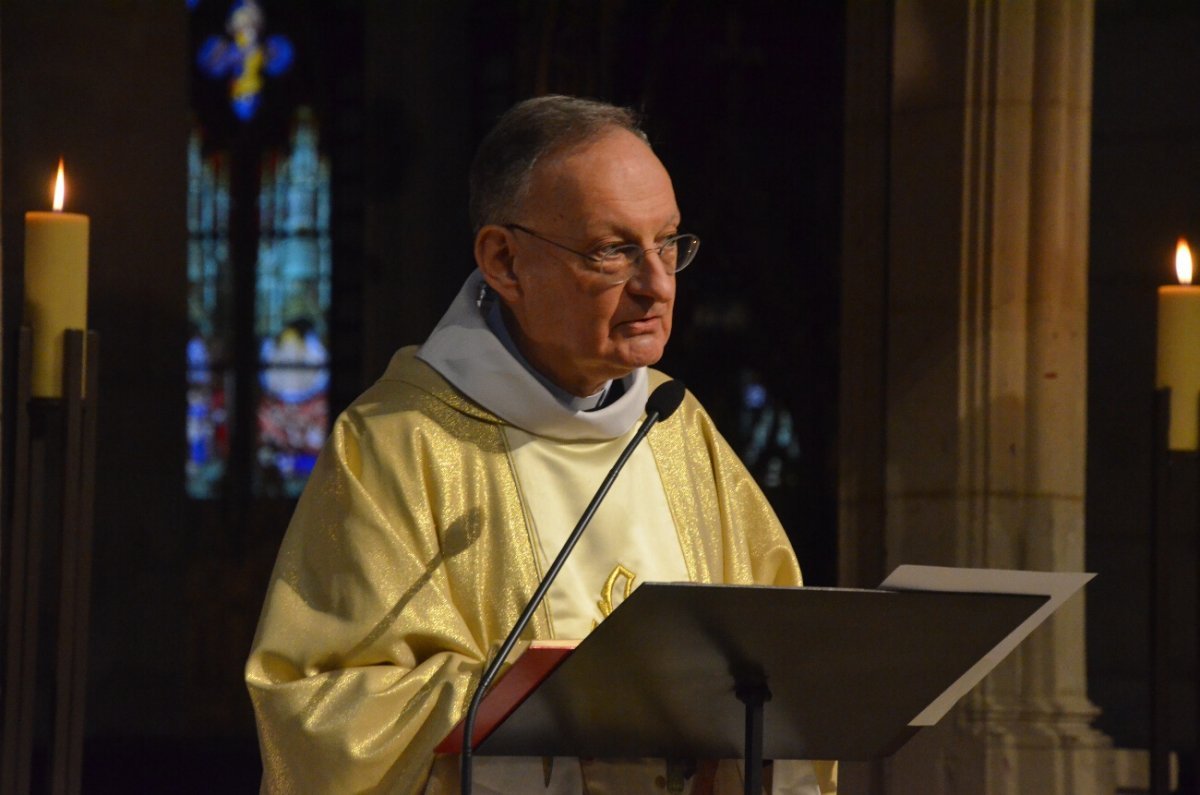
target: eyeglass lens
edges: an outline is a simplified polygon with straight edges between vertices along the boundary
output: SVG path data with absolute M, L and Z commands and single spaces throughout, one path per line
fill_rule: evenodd
M 608 250 L 602 254 L 602 260 L 607 264 L 623 267 L 631 267 L 640 261 L 648 251 L 656 251 L 661 260 L 675 272 L 689 264 L 694 255 L 699 242 L 694 235 L 679 235 L 668 240 L 659 247 L 646 250 L 635 244 L 617 246 Z

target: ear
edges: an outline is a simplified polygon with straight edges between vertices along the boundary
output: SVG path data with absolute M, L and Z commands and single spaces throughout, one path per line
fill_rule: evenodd
M 477 264 L 486 282 L 506 303 L 511 304 L 520 298 L 521 287 L 514 268 L 516 254 L 514 237 L 509 230 L 497 225 L 487 225 L 480 229 L 475 240 L 474 253 Z

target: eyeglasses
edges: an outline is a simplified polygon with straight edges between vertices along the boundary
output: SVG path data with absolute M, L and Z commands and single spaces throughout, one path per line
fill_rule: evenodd
M 680 234 L 671 236 L 655 246 L 643 249 L 640 245 L 632 243 L 604 245 L 590 252 L 581 252 L 557 242 L 521 225 L 509 223 L 504 228 L 517 230 L 578 256 L 586 262 L 589 269 L 613 286 L 627 282 L 634 276 L 634 270 L 642 261 L 647 253 L 653 251 L 673 275 L 687 267 L 695 257 L 700 244 L 699 238 L 692 234 Z

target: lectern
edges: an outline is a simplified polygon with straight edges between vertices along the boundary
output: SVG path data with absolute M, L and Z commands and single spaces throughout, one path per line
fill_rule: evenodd
M 745 759 L 746 791 L 759 793 L 762 758 L 867 760 L 890 756 L 923 725 L 932 724 L 1092 575 L 901 567 L 882 589 L 870 590 L 646 583 L 640 587 L 547 676 L 485 737 L 477 736 L 477 755 L 568 756 L 598 758 Z

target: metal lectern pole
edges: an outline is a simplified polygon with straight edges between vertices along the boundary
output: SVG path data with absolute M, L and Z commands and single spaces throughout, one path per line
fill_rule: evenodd
M 760 680 L 737 684 L 735 691 L 737 696 L 745 706 L 744 777 L 745 795 L 762 795 L 763 744 L 763 704 L 771 699 L 771 694 L 765 683 Z

